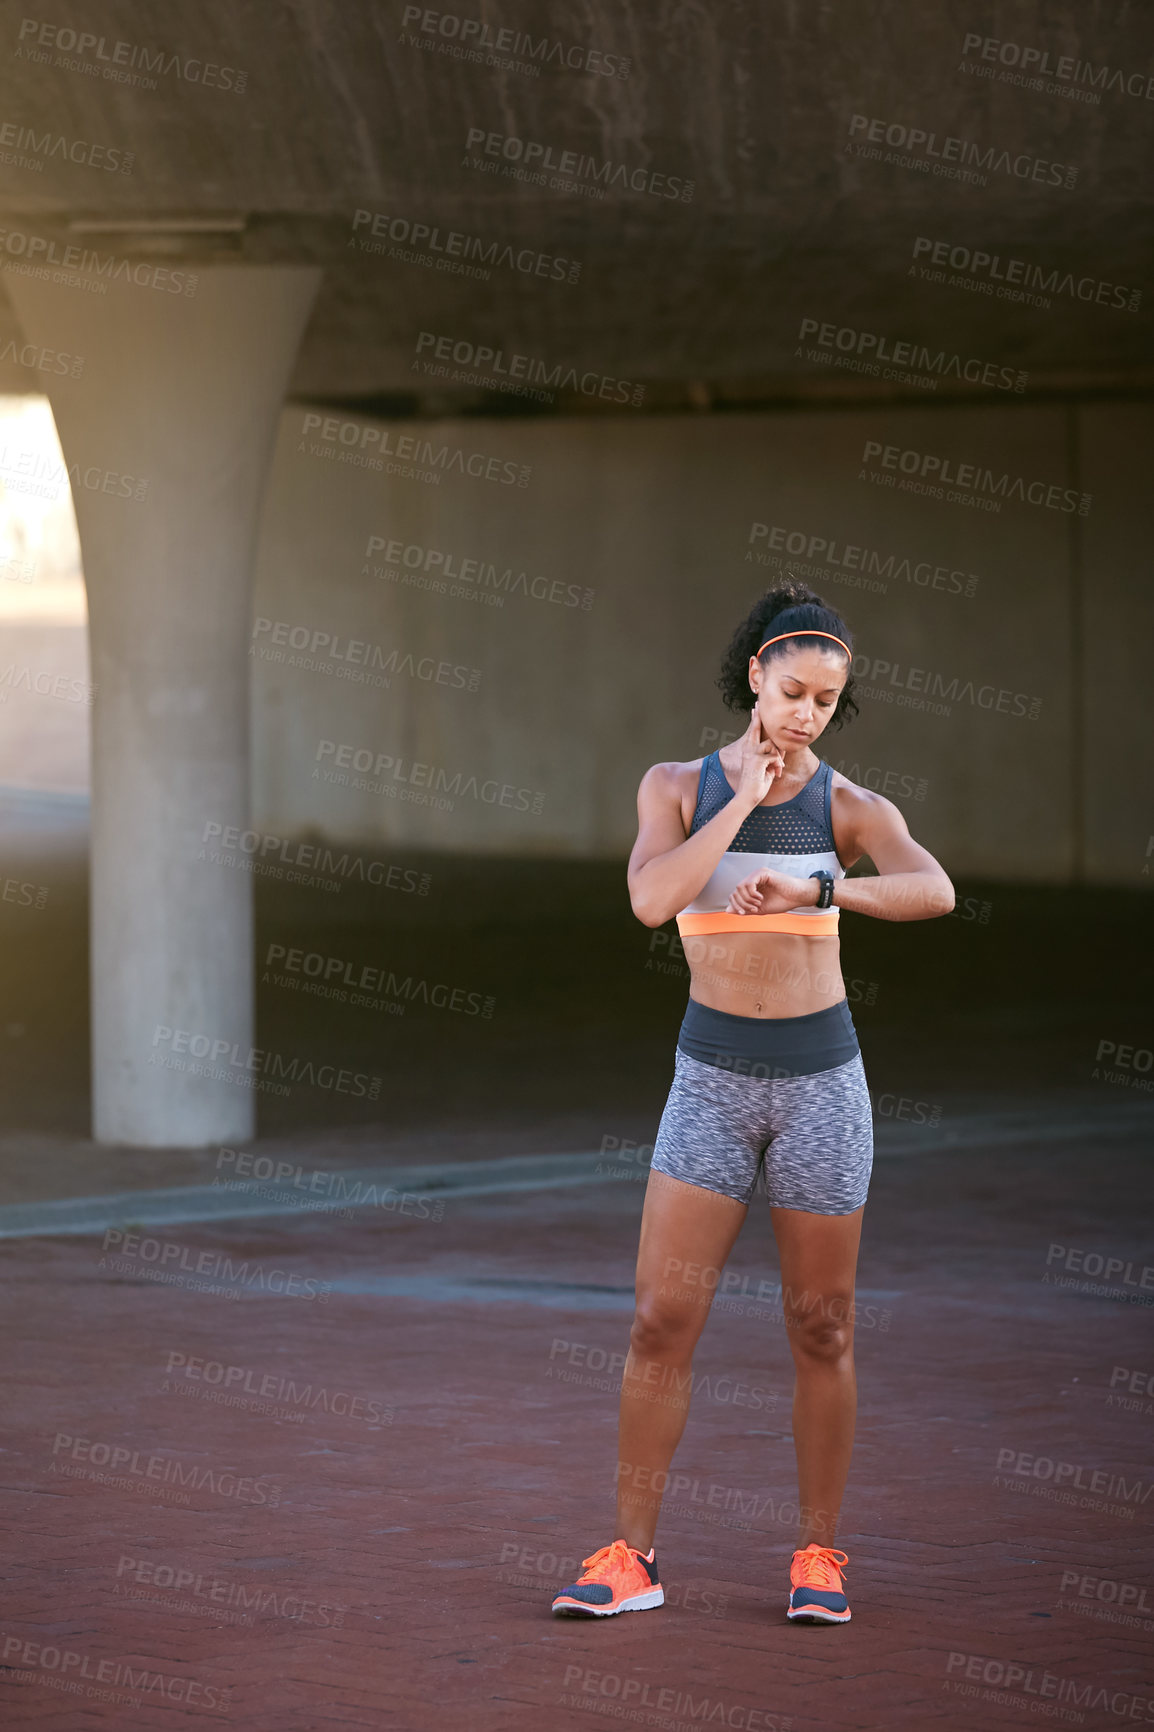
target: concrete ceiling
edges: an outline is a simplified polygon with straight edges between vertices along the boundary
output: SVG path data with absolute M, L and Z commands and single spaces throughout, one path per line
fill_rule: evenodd
M 943 378 L 936 392 L 824 364 L 799 336 L 803 318 L 1029 372 L 1027 392 L 1147 389 L 1154 379 L 1154 100 L 1107 87 L 1096 104 L 997 80 L 1006 59 L 1045 52 L 1154 93 L 1154 12 L 1127 4 L 1047 5 L 829 5 L 817 0 L 569 0 L 445 0 L 414 18 L 400 0 L 206 0 L 195 8 L 112 0 L 95 9 L 61 0 L 35 19 L 13 5 L 0 30 L 0 170 L 0 226 L 129 258 L 322 262 L 326 277 L 293 382 L 294 396 L 405 411 L 522 409 L 525 401 L 413 370 L 421 331 L 645 385 L 648 406 L 904 394 L 918 401 L 992 390 Z M 580 264 L 575 284 L 495 265 L 487 282 L 358 249 L 353 236 L 357 210 Z M 471 128 L 657 177 L 658 192 L 610 185 L 599 199 L 475 169 Z M 916 274 L 918 240 L 1016 260 L 1102 290 L 1105 305 L 1057 290 L 1046 308 L 996 297 L 988 267 L 952 286 Z M 855 116 L 934 134 L 933 151 L 948 136 L 993 156 L 984 186 L 846 153 L 847 143 L 870 143 Z M 526 33 L 518 58 L 540 74 L 454 59 L 465 24 L 474 43 L 482 14 L 488 30 Z M 89 231 L 78 224 L 241 218 L 242 227 L 210 237 Z M 134 153 L 130 174 L 70 159 L 59 139 L 104 153 Z M 9 359 L 0 363 L 0 388 L 35 390 L 36 376 Z M 969 31 L 1007 45 L 990 60 L 962 47 Z M 1142 292 L 1137 311 L 1108 304 L 1114 289 Z M 690 202 L 662 196 L 672 179 L 694 182 Z M 0 307 L 0 347 L 18 334 L 7 304 Z M 207 88 L 202 63 L 229 69 L 211 76 L 246 88 Z M 101 38 L 62 55 L 68 30 Z M 104 76 L 117 67 L 157 88 Z M 1074 187 L 1046 183 L 1076 168 Z M 159 48 L 165 70 L 143 71 Z

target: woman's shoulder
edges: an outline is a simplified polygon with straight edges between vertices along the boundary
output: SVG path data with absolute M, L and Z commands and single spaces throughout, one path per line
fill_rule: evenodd
M 840 827 L 846 824 L 886 817 L 889 813 L 900 817 L 900 809 L 880 792 L 856 783 L 841 772 L 830 767 L 831 808 L 835 823 Z
M 639 790 L 639 796 L 650 796 L 656 799 L 683 799 L 686 794 L 692 792 L 695 798 L 703 766 L 707 760 L 703 756 L 689 761 L 666 761 L 652 765 L 643 775 Z

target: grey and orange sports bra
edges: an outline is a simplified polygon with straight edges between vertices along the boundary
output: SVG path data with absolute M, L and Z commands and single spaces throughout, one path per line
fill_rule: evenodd
M 772 932 L 806 936 L 836 936 L 840 910 L 803 907 L 777 914 L 745 915 L 726 913 L 726 906 L 735 886 L 754 871 L 764 868 L 803 878 L 822 867 L 836 879 L 846 876 L 836 852 L 831 815 L 832 769 L 823 760 L 812 779 L 791 800 L 755 808 L 749 813 L 698 896 L 676 916 L 681 937 L 729 931 Z M 727 780 L 716 751 L 704 759 L 700 773 L 696 806 L 690 833 L 695 833 L 732 799 L 736 791 Z

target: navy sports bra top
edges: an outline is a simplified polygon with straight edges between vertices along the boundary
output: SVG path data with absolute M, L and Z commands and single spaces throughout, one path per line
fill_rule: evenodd
M 837 879 L 846 876 L 836 851 L 831 818 L 832 769 L 823 760 L 812 779 L 791 800 L 757 807 L 749 813 L 697 897 L 676 916 L 681 936 L 723 931 L 766 931 L 808 936 L 829 936 L 837 933 L 839 910 L 804 907 L 773 915 L 738 915 L 725 912 L 730 895 L 738 883 L 758 869 L 765 868 L 796 877 L 806 877 L 821 867 Z M 716 751 L 703 760 L 691 833 L 695 833 L 735 796 Z

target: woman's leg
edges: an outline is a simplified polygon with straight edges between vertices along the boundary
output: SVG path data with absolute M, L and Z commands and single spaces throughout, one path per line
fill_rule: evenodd
M 684 1428 L 690 1402 L 692 1355 L 705 1323 L 720 1276 L 747 1214 L 746 1205 L 715 1191 L 651 1170 L 645 1200 L 636 1275 L 636 1310 L 622 1383 L 619 1428 L 617 1536 L 646 1554 L 651 1549 L 668 1469 Z
M 853 1305 L 863 1206 L 846 1215 L 824 1215 L 796 1209 L 774 1208 L 770 1211 L 780 1259 L 784 1315 L 796 1372 L 793 1412 L 793 1429 L 798 1468 L 801 1517 L 799 1549 L 813 1543 L 832 1547 L 852 1453 L 856 1415 L 856 1383 L 853 1355 Z

